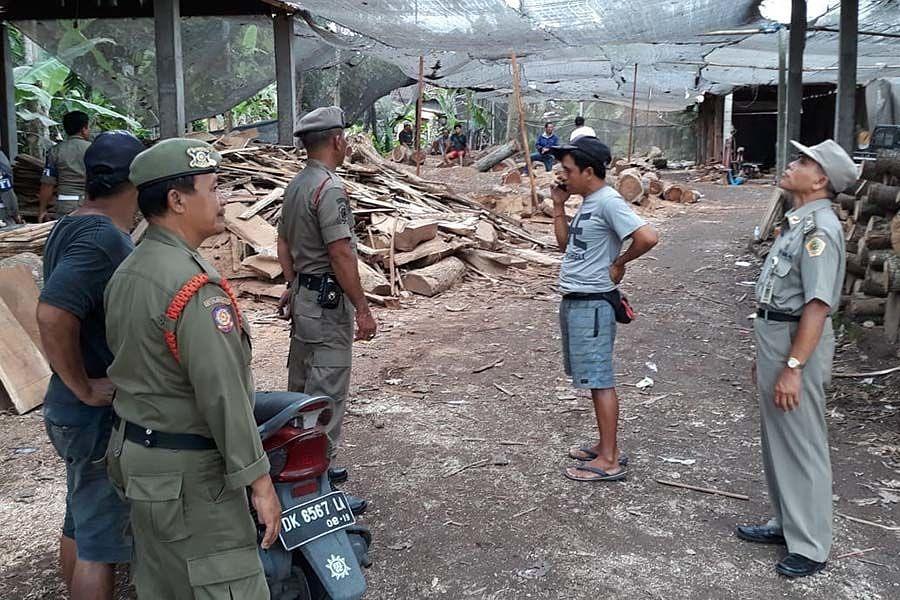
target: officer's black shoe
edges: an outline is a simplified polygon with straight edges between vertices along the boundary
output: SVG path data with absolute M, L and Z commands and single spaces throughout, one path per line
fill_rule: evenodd
M 340 484 L 346 482 L 349 478 L 348 470 L 345 468 L 329 468 L 328 473 L 329 479 L 332 484 Z
M 353 514 L 357 516 L 363 514 L 367 510 L 368 504 L 367 500 L 361 498 L 350 494 L 346 494 L 346 496 L 350 509 Z
M 790 553 L 776 564 L 776 571 L 782 575 L 789 578 L 797 578 L 809 576 L 823 570 L 826 566 L 826 562 L 817 562 L 795 553 Z
M 735 532 L 737 537 L 743 540 L 751 542 L 767 544 L 785 544 L 785 539 L 781 529 L 767 525 L 752 526 L 752 525 L 737 526 Z

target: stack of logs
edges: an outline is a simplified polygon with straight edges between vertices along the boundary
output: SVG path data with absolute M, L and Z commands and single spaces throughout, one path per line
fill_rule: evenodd
M 40 181 L 43 169 L 43 162 L 35 157 L 25 154 L 18 154 L 13 163 L 13 172 L 14 190 L 18 199 L 20 215 L 26 219 L 37 219 L 39 210 L 37 197 L 40 187 Z M 52 202 L 48 212 L 54 213 Z
M 651 208 L 655 200 L 659 199 L 682 204 L 691 204 L 699 201 L 701 194 L 688 186 L 681 183 L 663 181 L 657 173 L 657 169 L 666 166 L 666 161 L 659 149 L 654 147 L 644 156 L 634 158 L 630 163 L 624 159 L 615 160 L 612 167 L 612 172 L 615 177 L 615 187 L 627 202 Z
M 884 321 L 886 335 L 891 342 L 896 342 L 900 330 L 900 245 L 900 156 L 887 154 L 863 164 L 861 178 L 852 194 L 840 194 L 836 199 L 836 209 L 844 224 L 847 255 L 847 273 L 844 285 L 843 305 L 845 314 L 860 320 Z

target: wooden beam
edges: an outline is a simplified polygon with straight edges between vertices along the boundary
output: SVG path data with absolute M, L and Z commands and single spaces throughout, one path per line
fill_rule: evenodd
M 855 109 L 856 85 L 857 81 L 858 0 L 842 0 L 840 7 L 839 62 L 839 71 L 837 81 L 837 92 L 835 116 L 834 139 L 847 152 L 852 154 L 854 149 Z
M 416 175 L 419 176 L 421 172 L 420 149 L 421 151 L 421 124 L 423 103 L 424 87 L 424 57 L 420 55 L 419 59 L 418 82 L 418 89 L 416 109 L 415 134 L 414 146 L 416 161 Z
M 805 0 L 792 0 L 792 7 L 789 46 L 789 65 L 787 99 L 787 118 L 786 122 L 787 140 L 801 140 L 801 123 L 803 86 L 802 81 L 803 57 L 805 46 L 807 9 Z M 788 149 L 790 155 L 785 155 L 785 163 L 790 162 L 790 156 L 796 154 L 791 145 Z
M 787 90 L 786 70 L 787 66 L 787 32 L 783 27 L 778 30 L 778 76 L 777 99 L 776 164 L 776 177 L 780 175 L 784 170 L 787 163 L 786 159 L 787 153 L 786 124 Z
M 14 161 L 17 151 L 17 143 L 12 52 L 9 27 L 6 23 L 0 22 L 0 84 L 2 88 L 0 92 L 0 149 L 6 154 L 10 161 Z
M 514 52 L 511 56 L 511 63 L 514 93 L 518 115 L 519 126 L 522 143 L 522 147 L 524 151 L 529 177 L 532 206 L 532 213 L 539 213 L 539 202 L 537 193 L 533 162 L 532 162 L 528 143 L 527 130 L 525 125 L 524 106 L 521 96 L 520 82 L 520 78 L 516 55 Z
M 186 131 L 181 30 L 180 23 L 180 0 L 154 0 L 155 38 L 158 101 L 160 138 L 181 137 Z
M 280 13 L 273 17 L 274 33 L 275 61 L 277 99 L 277 125 L 278 143 L 282 145 L 293 146 L 297 120 L 296 108 L 297 104 L 296 67 L 294 57 L 294 23 L 292 15 Z
M 633 150 L 633 139 L 635 120 L 636 89 L 637 85 L 638 65 L 636 62 L 634 66 L 632 102 L 631 103 L 631 119 L 629 131 L 627 157 L 627 161 L 630 162 Z

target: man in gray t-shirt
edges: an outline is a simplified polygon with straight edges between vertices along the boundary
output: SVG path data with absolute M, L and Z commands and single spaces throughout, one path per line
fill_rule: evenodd
M 551 194 L 554 206 L 554 231 L 559 247 L 566 250 L 560 274 L 559 285 L 563 298 L 560 308 L 560 322 L 565 368 L 575 387 L 590 389 L 600 436 L 598 442 L 578 445 L 569 450 L 569 456 L 581 462 L 565 471 L 566 477 L 578 481 L 612 481 L 624 479 L 627 473 L 627 456 L 619 451 L 617 443 L 618 401 L 615 389 L 612 359 L 616 328 L 614 305 L 619 302 L 618 285 L 624 277 L 626 264 L 644 254 L 658 243 L 658 233 L 634 212 L 619 194 L 605 182 L 606 168 L 611 160 L 610 150 L 594 136 L 584 136 L 567 145 L 551 149 L 562 166 L 562 184 L 554 187 Z M 570 226 L 563 208 L 571 193 L 582 195 L 584 199 Z M 628 237 L 633 241 L 626 251 L 620 254 L 623 243 Z

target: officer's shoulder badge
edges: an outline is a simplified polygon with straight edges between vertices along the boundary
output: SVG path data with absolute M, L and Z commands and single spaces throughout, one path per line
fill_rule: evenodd
M 220 304 L 213 307 L 211 314 L 215 325 L 222 333 L 229 333 L 234 329 L 235 323 L 234 315 L 230 306 Z
M 189 165 L 192 168 L 198 168 L 203 169 L 216 167 L 217 164 L 215 160 L 211 155 L 211 149 L 200 147 L 191 147 L 186 150 L 186 152 L 191 158 Z
M 825 239 L 817 236 L 809 239 L 805 245 L 806 251 L 810 257 L 817 257 L 823 253 L 827 245 Z

